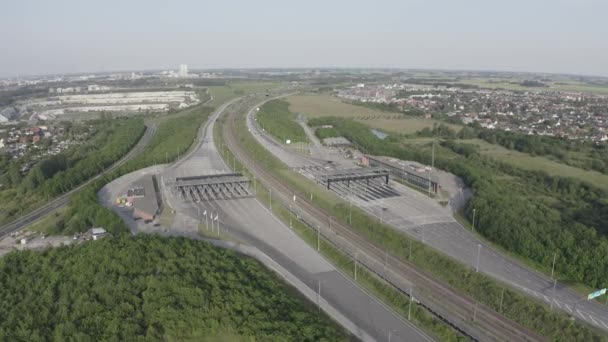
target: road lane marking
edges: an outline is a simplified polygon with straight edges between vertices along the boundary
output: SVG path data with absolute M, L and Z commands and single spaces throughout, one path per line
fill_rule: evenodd
M 589 319 L 591 319 L 591 321 L 592 321 L 597 325 L 599 325 L 597 321 L 590 315 L 588 315 Z
M 583 320 L 587 320 L 586 319 L 583 313 L 578 309 L 576 309 L 576 311 Z
M 557 305 L 559 309 L 561 309 L 561 305 L 560 305 L 559 301 L 558 301 L 554 299 L 553 298 L 553 302 Z

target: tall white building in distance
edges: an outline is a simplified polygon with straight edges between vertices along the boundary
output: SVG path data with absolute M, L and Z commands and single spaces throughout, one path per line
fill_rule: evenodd
M 181 64 L 179 67 L 179 76 L 182 77 L 187 77 L 188 75 L 188 66 L 185 64 Z

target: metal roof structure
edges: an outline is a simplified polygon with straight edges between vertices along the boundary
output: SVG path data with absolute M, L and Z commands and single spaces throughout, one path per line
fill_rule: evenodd
M 174 182 L 166 185 L 171 187 L 172 191 L 180 196 L 183 200 L 196 202 L 205 201 L 240 198 L 253 196 L 253 194 L 249 189 L 250 181 L 240 173 L 227 173 L 225 174 L 203 175 L 199 176 L 181 177 L 177 177 Z
M 386 167 L 399 171 L 403 172 L 425 179 L 429 179 L 433 182 L 439 184 L 439 179 L 433 171 L 425 169 L 426 166 L 415 162 L 410 162 L 400 161 L 399 159 L 381 156 L 364 155 L 369 159 L 382 164 Z M 426 171 L 418 171 L 423 168 Z
M 136 198 L 133 202 L 134 208 L 153 216 L 157 215 L 159 210 L 159 200 L 158 200 L 154 184 L 154 176 L 146 176 L 134 183 L 134 188 L 144 188 L 144 197 Z
M 327 172 L 319 176 L 320 181 L 327 184 L 327 189 L 330 189 L 331 182 L 345 182 L 350 183 L 350 181 L 365 180 L 380 178 L 385 178 L 385 183 L 388 184 L 389 178 L 389 171 L 383 168 L 372 167 L 368 168 L 360 168 L 341 170 L 335 170 Z
M 327 146 L 344 146 L 351 145 L 351 142 L 347 139 L 343 137 L 339 136 L 341 137 L 331 137 L 323 139 L 323 143 Z
M 225 173 L 227 174 L 203 175 L 199 176 L 181 177 L 177 177 L 174 186 L 180 187 L 185 186 L 212 185 L 214 184 L 233 183 L 249 183 L 249 179 L 243 176 L 242 173 Z

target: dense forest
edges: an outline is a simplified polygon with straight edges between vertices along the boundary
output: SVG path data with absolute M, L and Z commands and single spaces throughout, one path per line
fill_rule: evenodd
M 35 162 L 34 166 L 23 176 L 20 170 L 23 162 L 19 160 L 9 160 L 4 164 L 0 163 L 5 168 L 5 172 L 0 177 L 0 181 L 3 185 L 0 195 L 0 222 L 5 222 L 42 204 L 48 199 L 70 190 L 109 167 L 127 153 L 134 146 L 145 131 L 143 119 L 139 118 L 95 120 L 89 121 L 86 125 L 65 123 L 67 132 L 77 133 L 89 127 L 94 129 L 87 140 L 56 155 L 49 156 Z M 42 140 L 39 145 L 44 148 L 46 141 Z
M 471 220 L 473 207 L 477 211 L 476 227 L 485 237 L 513 252 L 543 265 L 550 265 L 554 254 L 558 255 L 557 271 L 563 279 L 583 283 L 592 287 L 604 287 L 608 278 L 608 193 L 584 182 L 575 179 L 551 176 L 541 171 L 527 171 L 478 154 L 472 146 L 450 139 L 446 140 L 436 148 L 435 165 L 440 169 L 446 170 L 460 176 L 474 192 L 474 196 L 467 206 L 464 214 Z M 414 160 L 429 164 L 431 146 L 409 144 L 406 137 L 392 136 L 384 140 L 377 139 L 364 124 L 340 118 L 322 118 L 309 121 L 312 126 L 327 124 L 333 125 L 335 133 L 346 137 L 365 153 L 391 156 L 406 160 Z
M 0 259 L 0 313 L 0 341 L 42 341 L 61 340 L 84 341 L 165 341 L 170 340 L 225 341 L 340 341 L 348 338 L 345 332 L 288 288 L 272 274 L 255 261 L 212 246 L 208 243 L 181 238 L 166 238 L 139 235 L 135 237 L 124 236 L 89 242 L 74 246 L 49 249 L 42 252 L 13 252 Z

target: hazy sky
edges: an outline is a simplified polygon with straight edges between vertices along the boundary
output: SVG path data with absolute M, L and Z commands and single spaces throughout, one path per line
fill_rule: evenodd
M 3 0 L 0 11 L 0 76 L 14 76 L 27 74 L 177 68 L 178 63 L 186 63 L 192 68 L 279 67 L 385 67 L 529 71 L 587 74 L 608 76 L 608 0 L 370 0 L 362 1 L 322 0 L 189 1 L 129 0 L 76 1 L 58 0 Z

